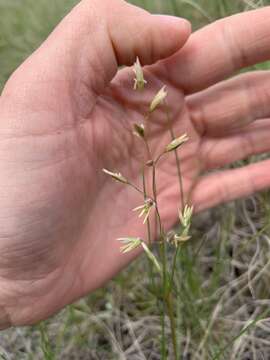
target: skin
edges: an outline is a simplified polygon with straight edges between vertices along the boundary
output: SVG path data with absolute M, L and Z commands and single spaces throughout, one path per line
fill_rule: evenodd
M 40 48 L 11 76 L 0 98 L 0 255 L 0 326 L 4 329 L 11 325 L 28 325 L 48 317 L 66 305 L 103 285 L 129 263 L 139 252 L 121 255 L 116 237 L 139 236 L 146 239 L 145 227 L 130 209 L 142 204 L 142 197 L 131 188 L 114 182 L 102 172 L 102 168 L 119 171 L 137 186 L 141 186 L 141 163 L 147 156 L 142 142 L 132 135 L 132 124 L 142 122 L 151 100 L 164 83 L 167 87 L 171 121 L 177 135 L 188 134 L 191 141 L 180 150 L 185 200 L 194 205 L 196 213 L 227 201 L 246 196 L 270 186 L 269 160 L 233 170 L 220 170 L 226 165 L 253 155 L 270 151 L 270 110 L 269 73 L 258 72 L 224 80 L 241 68 L 270 58 L 270 7 L 221 20 L 190 36 L 190 26 L 185 20 L 153 15 L 119 0 L 84 0 L 69 14 Z M 180 195 L 174 154 L 161 158 L 157 175 L 158 201 L 165 229 L 169 229 L 176 221 Z M 161 106 L 147 121 L 147 136 L 153 157 L 158 156 L 170 141 L 165 107 Z M 118 69 L 120 65 L 133 65 L 137 55 L 145 66 L 145 75 L 148 85 L 143 94 L 132 90 L 134 74 L 130 68 Z M 151 180 L 151 170 L 146 172 L 146 181 L 149 189 Z

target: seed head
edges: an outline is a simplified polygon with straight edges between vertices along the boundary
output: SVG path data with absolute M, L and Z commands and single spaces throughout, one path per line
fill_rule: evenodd
M 134 71 L 136 78 L 135 76 L 134 83 L 134 90 L 139 90 L 139 91 L 143 90 L 147 82 L 144 78 L 143 70 L 138 57 L 137 56 L 136 62 L 135 62 L 133 71 Z
M 123 244 L 120 249 L 123 254 L 130 252 L 136 249 L 141 246 L 142 242 L 143 241 L 139 238 L 133 237 L 128 237 L 124 238 L 120 238 L 116 240 L 120 241 Z
M 146 166 L 149 167 L 153 167 L 154 163 L 154 161 L 153 160 L 149 160 L 146 162 Z
M 145 137 L 145 128 L 143 124 L 137 125 L 139 124 L 134 124 L 134 133 L 133 131 L 134 135 L 135 135 L 139 137 L 144 139 Z
M 193 212 L 193 207 L 186 205 L 183 211 L 184 212 L 179 211 L 179 216 L 180 222 L 182 226 L 182 229 L 180 233 L 169 233 L 167 237 L 167 241 L 177 247 L 183 243 L 184 243 L 191 239 L 190 230 Z
M 112 177 L 115 180 L 122 183 L 127 184 L 128 184 L 128 180 L 123 176 L 122 175 L 121 173 L 115 173 L 110 171 L 106 169 L 103 169 L 103 172 L 108 175 Z
M 140 211 L 139 218 L 143 216 L 144 216 L 144 220 L 143 223 L 144 225 L 147 221 L 150 215 L 152 207 L 154 206 L 154 203 L 152 199 L 146 199 L 144 204 L 133 209 L 133 211 Z
M 176 247 L 177 247 L 182 243 L 184 243 L 191 239 L 191 236 L 183 234 L 180 235 L 176 234 L 175 235 L 173 239 L 173 242 Z
M 165 152 L 170 152 L 175 150 L 181 146 L 189 140 L 189 139 L 186 133 L 180 137 L 175 139 L 169 144 L 167 146 L 165 150 Z
M 179 218 L 181 223 L 184 228 L 189 228 L 191 226 L 191 222 L 193 213 L 193 207 L 186 205 L 183 211 L 184 212 L 179 211 Z
M 160 105 L 161 104 L 162 104 L 166 97 L 167 97 L 168 93 L 166 90 L 166 86 L 163 86 L 159 92 L 157 94 L 152 101 L 150 105 L 150 112 L 154 112 Z

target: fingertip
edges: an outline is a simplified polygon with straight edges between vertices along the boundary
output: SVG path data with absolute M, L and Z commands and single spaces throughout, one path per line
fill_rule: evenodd
M 156 49 L 156 60 L 161 60 L 169 57 L 173 55 L 183 47 L 189 38 L 192 30 L 191 25 L 189 21 L 185 19 L 177 17 L 165 15 L 153 15 L 154 25 L 152 23 L 152 28 L 154 28 L 155 39 Z
M 154 15 L 155 18 L 159 20 L 160 24 L 160 25 L 165 26 L 169 29 L 177 34 L 179 34 L 180 33 L 182 40 L 187 40 L 191 34 L 192 30 L 192 26 L 190 22 L 187 19 L 168 15 Z

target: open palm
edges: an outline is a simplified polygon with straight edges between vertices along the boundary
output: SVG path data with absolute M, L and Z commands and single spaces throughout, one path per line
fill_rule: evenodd
M 269 151 L 270 122 L 267 118 L 270 112 L 269 97 L 265 96 L 269 77 L 268 73 L 246 74 L 232 80 L 218 83 L 239 68 L 269 58 L 270 50 L 268 44 L 270 29 L 261 21 L 267 9 L 228 19 L 210 26 L 193 35 L 186 45 L 180 50 L 189 36 L 189 26 L 181 20 L 157 17 L 119 1 L 90 2 L 86 0 L 81 3 L 60 25 L 42 47 L 17 70 L 6 86 L 0 101 L 1 123 L 0 127 L 1 185 L 1 259 L 0 263 L 2 320 L 2 328 L 11 324 L 28 324 L 47 317 L 67 304 L 101 286 L 131 261 L 135 254 L 121 255 L 116 238 L 130 235 L 145 237 L 145 227 L 130 210 L 142 203 L 142 196 L 129 187 L 113 182 L 102 173 L 103 168 L 119 171 L 137 186 L 141 187 L 141 163 L 148 156 L 142 142 L 132 135 L 133 123 L 142 123 L 150 102 L 164 83 L 168 91 L 169 120 L 165 106 L 161 106 L 147 121 L 147 135 L 153 158 L 157 157 L 170 141 L 169 122 L 177 135 L 188 134 L 190 141 L 181 149 L 180 156 L 185 198 L 199 211 L 223 202 L 247 195 L 270 185 L 269 160 L 240 169 L 209 172 L 252 155 Z M 165 226 L 168 230 L 176 220 L 180 194 L 174 155 L 168 155 L 159 162 L 157 178 L 158 200 Z M 117 65 L 132 65 L 137 55 L 145 65 L 174 54 L 178 50 L 175 55 L 145 69 L 145 74 L 148 84 L 145 92 L 136 92 L 132 89 L 134 76 L 130 67 L 117 72 Z M 256 26 L 249 38 L 243 29 L 249 26 L 251 16 Z M 121 26 L 111 10 L 116 8 L 119 17 L 124 19 Z M 146 174 L 146 184 L 151 183 L 151 169 Z M 242 22 L 241 32 L 237 28 L 238 21 Z M 232 38 L 239 47 L 235 52 Z M 92 42 L 89 46 L 89 34 L 93 34 Z M 205 54 L 199 52 L 203 45 Z M 166 42 L 161 40 L 166 33 Z M 209 70 L 208 62 L 214 65 Z

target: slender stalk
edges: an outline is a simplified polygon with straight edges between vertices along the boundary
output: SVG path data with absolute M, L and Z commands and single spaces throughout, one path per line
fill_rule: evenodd
M 177 259 L 179 254 L 180 246 L 177 247 L 174 256 L 171 276 L 168 282 L 167 269 L 166 244 L 165 233 L 162 224 L 157 197 L 156 168 L 159 161 L 164 154 L 160 154 L 154 162 L 151 153 L 147 140 L 145 140 L 146 146 L 148 153 L 149 159 L 153 161 L 152 186 L 154 202 L 155 202 L 156 216 L 159 228 L 160 250 L 160 255 L 162 263 L 163 275 L 162 273 L 163 287 L 163 308 L 161 320 L 162 330 L 161 353 L 164 360 L 167 358 L 166 351 L 165 322 L 165 318 L 167 311 L 169 317 L 175 360 L 178 360 L 178 349 L 175 319 L 173 308 L 172 292 Z M 177 150 L 174 150 L 175 155 L 177 171 L 179 181 L 180 195 L 181 207 L 184 207 L 184 192 L 183 181 L 181 171 L 180 161 Z M 166 111 L 171 137 L 173 141 L 176 138 L 173 129 L 168 108 L 166 103 Z
M 145 177 L 145 169 L 144 166 L 142 172 L 143 186 L 144 200 L 148 199 L 147 198 L 147 193 Z M 151 234 L 151 230 L 150 221 L 148 217 L 147 219 L 147 232 L 148 238 L 148 242 L 150 245 L 152 241 Z
M 167 358 L 166 351 L 166 340 L 165 327 L 166 307 L 166 271 L 167 273 L 166 256 L 165 243 L 163 240 L 160 245 L 160 250 L 162 262 L 162 270 L 163 268 L 162 281 L 163 302 L 162 317 L 161 321 L 162 327 L 162 359 L 166 359 Z
M 132 183 L 129 182 L 127 185 L 131 186 L 132 188 L 144 196 L 145 195 L 143 190 L 139 189 L 137 186 Z
M 172 336 L 173 345 L 174 353 L 175 360 L 178 360 L 178 348 L 176 330 L 175 317 L 173 309 L 173 300 L 170 292 L 167 297 L 166 301 L 168 312 L 169 317 L 170 321 L 170 325 Z
M 163 237 L 164 239 L 164 230 L 163 230 L 161 217 L 157 200 L 157 196 L 156 181 L 156 165 L 154 162 L 153 169 L 152 185 L 153 187 L 153 197 L 154 199 L 156 212 L 158 220 L 159 230 L 159 237 L 161 241 Z
M 169 291 L 171 291 L 173 287 L 175 273 L 176 267 L 176 262 L 180 251 L 180 247 L 179 245 L 176 249 L 175 253 L 174 254 L 172 269 L 171 275 L 169 283 Z
M 147 151 L 147 153 L 150 161 L 151 159 L 152 161 L 152 157 L 149 145 L 147 140 L 145 138 L 145 143 Z
M 177 171 L 179 183 L 180 193 L 181 204 L 181 208 L 185 207 L 184 206 L 184 189 L 182 175 L 180 160 L 180 158 L 177 150 L 174 150 L 176 162 Z M 169 126 L 169 130 L 171 135 L 171 139 L 174 140 L 175 140 L 176 137 L 174 132 L 168 106 L 166 102 L 166 113 L 167 119 Z
M 162 360 L 166 360 L 167 358 L 166 336 L 165 329 L 166 306 L 165 297 L 165 288 L 164 283 L 166 280 L 167 267 L 166 266 L 166 255 L 164 246 L 166 242 L 162 241 L 160 248 L 162 262 L 163 274 L 162 272 L 163 282 L 163 299 L 161 319 L 161 356 Z M 156 167 L 159 157 L 155 162 L 153 159 L 149 145 L 147 139 L 145 139 L 145 143 L 148 155 L 150 161 L 153 161 L 152 176 L 152 183 L 153 199 L 155 204 L 156 224 L 159 228 L 157 232 L 158 234 L 158 238 L 161 239 L 164 234 L 161 218 L 157 201 L 156 175 Z M 147 119 L 150 114 L 145 118 Z
M 152 181 L 153 195 L 155 203 L 155 207 L 158 221 L 159 229 L 159 240 L 161 240 L 160 249 L 160 251 L 162 263 L 163 275 L 162 273 L 163 291 L 163 305 L 161 321 L 162 329 L 162 337 L 161 346 L 162 360 L 167 358 L 166 353 L 166 343 L 165 326 L 166 306 L 166 302 L 167 272 L 166 249 L 165 250 L 164 232 L 162 226 L 161 218 L 158 205 L 157 198 L 156 175 L 156 166 L 157 162 L 154 162 L 153 166 Z
M 145 195 L 144 191 L 140 189 L 135 185 L 132 183 L 127 183 L 127 185 L 131 187 L 142 195 L 144 198 L 145 200 Z M 146 198 L 152 200 L 154 203 L 154 199 L 146 193 Z
M 173 342 L 174 356 L 175 360 L 178 360 L 178 348 L 177 343 L 176 328 L 174 315 L 173 308 L 173 303 L 171 293 L 170 284 L 170 282 L 168 286 L 167 271 L 167 270 L 166 247 L 166 242 L 163 235 L 163 239 L 160 245 L 160 249 L 162 261 L 163 273 L 163 309 L 162 328 L 162 332 L 164 341 L 166 341 L 165 338 L 165 322 L 166 306 L 169 318 L 171 331 L 172 341 Z
M 155 289 L 154 277 L 153 272 L 153 265 L 151 261 L 149 260 L 148 259 L 149 265 L 149 272 L 153 289 Z M 147 230 L 148 244 L 151 245 L 152 243 L 151 231 L 151 227 L 149 218 L 147 218 Z M 147 191 L 145 177 L 145 169 L 143 165 L 142 175 L 143 181 L 143 186 L 144 198 L 146 201 L 147 197 Z
M 166 341 L 165 336 L 165 322 L 166 308 L 167 308 L 170 324 L 174 352 L 174 356 L 175 360 L 179 359 L 178 358 L 178 354 L 177 341 L 175 321 L 173 309 L 173 305 L 172 301 L 171 292 L 168 285 L 167 271 L 166 245 L 165 234 L 162 225 L 159 209 L 157 201 L 156 176 L 156 167 L 157 163 L 161 156 L 160 156 L 153 166 L 153 194 L 156 205 L 156 209 L 160 231 L 160 239 L 161 241 L 160 246 L 160 250 L 162 262 L 163 274 L 163 303 L 162 326 L 162 358 L 166 359 L 166 349 L 165 345 Z
M 175 359 L 178 359 L 178 345 L 176 333 L 176 328 L 174 315 L 171 309 L 173 306 L 171 297 L 171 293 L 174 285 L 174 278 L 176 269 L 177 261 L 180 250 L 180 245 L 178 245 L 175 251 L 173 261 L 170 279 L 169 282 L 168 295 L 169 303 L 167 303 L 170 320 L 172 337 L 174 349 L 174 353 Z M 180 158 L 177 150 L 174 151 L 175 156 L 177 172 L 179 184 L 180 194 L 180 209 L 183 209 L 185 205 L 184 192 L 184 187 L 181 168 Z M 176 138 L 172 124 L 171 115 L 170 117 L 169 108 L 167 102 L 165 104 L 167 120 L 169 125 L 169 129 L 171 136 L 172 141 Z

